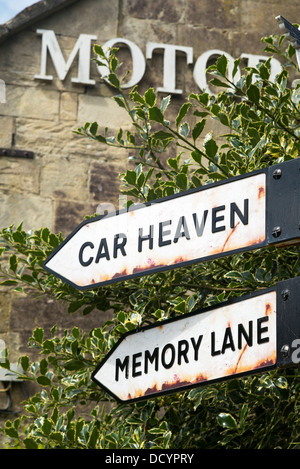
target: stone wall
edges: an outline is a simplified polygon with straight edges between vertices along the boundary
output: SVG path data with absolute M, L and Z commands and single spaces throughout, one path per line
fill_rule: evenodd
M 95 62 L 91 63 L 90 78 L 97 82 L 92 86 L 72 83 L 72 78 L 77 76 L 78 59 L 74 60 L 65 80 L 59 80 L 50 58 L 47 63 L 47 73 L 53 75 L 53 81 L 39 80 L 34 77 L 40 73 L 42 35 L 37 34 L 37 29 L 54 31 L 66 61 L 80 34 L 96 35 L 99 45 L 119 36 L 134 42 L 145 55 L 147 42 L 180 45 L 193 48 L 194 61 L 208 49 L 221 49 L 236 58 L 242 53 L 264 54 L 260 38 L 280 31 L 274 17 L 281 14 L 292 22 L 299 22 L 299 0 L 159 0 L 152 2 L 145 0 L 82 0 L 62 2 L 64 8 L 59 9 L 60 2 L 56 0 L 45 0 L 19 17 L 14 32 L 14 21 L 6 27 L 12 31 L 9 35 L 0 37 L 0 79 L 5 81 L 6 103 L 0 103 L 0 148 L 35 152 L 33 160 L 0 155 L 0 228 L 13 224 L 17 225 L 22 221 L 25 229 L 38 229 L 44 226 L 67 235 L 82 221 L 84 216 L 94 214 L 99 203 L 109 202 L 118 207 L 119 174 L 127 165 L 128 154 L 78 137 L 71 132 L 86 122 L 95 120 L 113 130 L 128 125 L 125 113 L 112 101 L 113 90 L 101 80 Z M 28 353 L 26 342 L 35 326 L 50 328 L 55 322 L 63 329 L 77 325 L 81 328 L 99 326 L 107 316 L 82 318 L 79 314 L 68 317 L 62 306 L 49 299 L 31 299 L 2 288 L 0 296 L 0 336 L 12 351 L 14 360 L 21 353 Z M 193 79 L 193 64 L 188 65 L 184 54 L 179 54 L 177 60 L 176 86 L 184 91 L 173 98 L 173 113 L 180 107 L 183 97 L 193 91 L 199 91 Z M 139 85 L 142 93 L 150 86 L 161 86 L 163 81 L 163 53 L 156 53 L 151 60 L 147 60 L 145 74 Z M 34 15 L 49 3 L 49 15 Z

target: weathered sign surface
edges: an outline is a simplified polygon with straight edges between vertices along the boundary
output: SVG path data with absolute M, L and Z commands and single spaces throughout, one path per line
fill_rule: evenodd
M 235 301 L 159 323 L 125 334 L 99 365 L 93 374 L 94 381 L 119 401 L 129 401 L 156 397 L 163 394 L 188 389 L 215 381 L 271 369 L 277 366 L 289 366 L 291 362 L 291 354 L 287 353 L 290 349 L 292 341 L 296 338 L 300 339 L 299 291 L 300 279 L 296 278 L 279 284 L 273 288 L 252 294 Z
M 300 239 L 298 223 L 300 219 L 300 206 L 299 161 L 293 160 L 275 166 L 184 192 L 124 211 L 111 215 L 93 218 L 81 224 L 44 262 L 44 269 L 79 289 L 92 288 L 114 282 L 128 279 L 235 253 L 288 242 L 295 242 Z

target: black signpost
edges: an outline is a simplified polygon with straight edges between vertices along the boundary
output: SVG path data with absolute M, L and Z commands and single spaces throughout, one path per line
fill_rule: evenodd
M 300 47 L 300 31 L 294 26 L 285 18 L 283 16 L 279 15 L 276 19 L 279 24 L 279 26 L 290 36 L 288 36 L 290 40 L 294 43 L 296 47 Z
M 296 49 L 296 55 L 299 68 L 300 68 L 300 30 L 290 23 L 287 19 L 280 15 L 280 16 L 276 17 L 276 19 L 281 29 L 285 32 L 287 37 L 291 42 L 292 46 Z

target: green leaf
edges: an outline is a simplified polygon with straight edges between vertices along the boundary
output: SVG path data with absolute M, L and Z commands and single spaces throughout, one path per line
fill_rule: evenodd
M 133 101 L 138 103 L 142 105 L 145 105 L 145 101 L 143 97 L 137 92 L 135 90 L 135 92 L 130 94 L 131 98 L 132 100 L 133 98 Z
M 161 123 L 163 123 L 164 119 L 164 117 L 162 111 L 158 108 L 154 106 L 154 107 L 149 108 L 149 119 L 156 122 Z
M 36 328 L 33 332 L 33 339 L 37 342 L 41 344 L 43 340 L 44 334 L 44 330 L 41 328 Z
M 154 92 L 153 88 L 151 88 L 147 90 L 144 95 L 146 103 L 151 107 L 153 107 L 155 104 L 156 100 L 156 96 Z
M 203 163 L 202 162 L 202 154 L 198 151 L 193 151 L 192 153 L 191 151 L 191 156 L 194 161 L 199 164 Z
M 49 237 L 49 243 L 52 247 L 57 248 L 60 242 L 57 236 L 56 235 L 51 233 Z
M 117 58 L 118 57 L 116 57 L 112 55 L 111 54 L 109 65 L 110 63 L 110 68 L 112 72 L 115 72 L 116 68 L 117 69 L 119 62 Z
M 221 123 L 226 126 L 229 126 L 230 125 L 228 117 L 225 113 L 221 112 L 218 113 L 218 118 Z
M 180 135 L 184 136 L 182 137 L 187 137 L 189 133 L 189 127 L 188 123 L 183 123 L 180 127 L 179 131 Z
M 249 99 L 251 101 L 256 104 L 259 104 L 260 98 L 260 92 L 258 88 L 258 87 L 253 84 L 251 85 L 250 85 L 246 92 Z
M 216 63 L 216 67 L 219 73 L 225 77 L 227 69 L 228 64 L 228 60 L 226 56 L 224 55 L 223 55 L 218 58 Z
M 91 304 L 93 305 L 90 305 L 84 308 L 82 312 L 83 316 L 87 315 L 92 311 L 94 310 L 95 306 L 95 304 Z
M 97 136 L 96 135 L 98 131 L 98 127 L 99 127 L 97 122 L 93 122 L 90 127 L 90 132 L 93 136 Z
M 26 372 L 29 367 L 29 358 L 28 356 L 24 356 L 20 358 L 20 364 L 23 370 Z
M 129 417 L 126 421 L 128 424 L 133 425 L 140 425 L 144 424 L 144 421 L 142 419 L 135 416 L 131 416 L 133 417 Z
M 119 80 L 115 74 L 114 73 L 110 73 L 107 78 L 110 84 L 116 88 L 120 89 L 120 84 Z
M 93 48 L 94 51 L 96 55 L 98 55 L 103 58 L 104 56 L 105 58 L 105 55 L 102 47 L 100 46 L 102 45 L 99 45 L 95 44 Z
M 63 442 L 63 436 L 61 432 L 52 432 L 50 436 L 51 440 L 55 440 L 54 441 L 61 445 Z
M 107 139 L 101 135 L 98 135 L 94 138 L 96 138 L 96 140 L 102 143 L 107 143 Z
M 73 327 L 72 332 L 72 336 L 78 340 L 80 336 L 80 332 L 78 327 Z
M 125 108 L 126 108 L 126 105 L 125 105 L 123 97 L 117 96 L 112 97 L 114 98 L 114 100 L 120 107 Z
M 51 422 L 47 419 L 45 419 L 43 424 L 42 426 L 42 430 L 44 434 L 48 436 L 51 432 L 52 426 Z
M 18 282 L 15 280 L 6 280 L 2 282 L 1 281 L 0 285 L 5 286 L 9 286 L 16 285 Z
M 176 126 L 178 127 L 181 122 L 186 115 L 188 111 L 192 104 L 187 102 L 182 105 L 177 116 L 176 121 Z
M 5 430 L 5 434 L 10 437 L 13 438 L 18 438 L 19 434 L 18 436 L 18 431 L 14 428 L 13 427 L 7 428 L 6 426 Z
M 124 311 L 120 311 L 117 316 L 118 321 L 122 323 L 124 323 L 126 319 L 126 316 Z
M 46 359 L 42 359 L 40 363 L 40 371 L 42 375 L 45 375 L 48 369 L 48 363 Z
M 68 313 L 73 313 L 75 312 L 83 306 L 84 302 L 83 300 L 77 300 L 79 301 L 74 301 L 68 304 Z
M 85 368 L 85 365 L 83 361 L 74 359 L 72 359 L 70 360 L 64 364 L 64 368 L 69 371 L 79 370 Z
M 229 88 L 230 86 L 229 84 L 222 81 L 217 78 L 212 78 L 214 79 L 210 80 L 210 83 L 215 86 L 220 87 Z
M 182 301 L 176 305 L 174 307 L 174 311 L 181 313 L 185 313 L 186 311 L 186 303 L 184 300 Z
M 24 440 L 24 444 L 26 449 L 36 449 L 38 448 L 38 444 L 37 443 L 34 439 L 35 438 L 25 438 Z
M 224 275 L 225 278 L 234 279 L 241 281 L 243 280 L 243 278 L 241 272 L 237 271 L 228 271 L 230 272 L 226 272 Z
M 125 174 L 124 178 L 127 183 L 131 185 L 135 185 L 136 183 L 137 175 L 135 171 L 133 170 L 127 170 L 126 174 Z
M 170 132 L 166 132 L 161 130 L 156 132 L 151 135 L 151 138 L 155 140 L 160 140 L 164 141 L 164 142 L 173 140 L 174 138 L 174 137 Z
M 268 80 L 270 76 L 270 70 L 263 64 L 261 64 L 259 68 L 259 73 L 260 77 L 264 80 Z
M 215 180 L 223 180 L 227 178 L 223 175 L 217 172 L 210 172 L 209 175 L 209 177 Z
M 270 85 L 266 87 L 265 88 L 266 93 L 277 98 L 278 96 L 278 92 L 277 87 L 276 89 L 274 85 Z
M 219 425 L 223 427 L 223 428 L 227 428 L 233 430 L 237 430 L 238 428 L 236 420 L 232 416 L 231 414 L 227 413 L 220 413 L 217 418 Z
M 51 380 L 48 377 L 44 376 L 39 376 L 36 381 L 38 381 L 36 382 L 42 386 L 49 386 L 51 384 Z
M 185 190 L 187 189 L 187 185 L 188 181 L 186 174 L 182 173 L 181 173 L 176 176 L 176 184 L 181 190 Z
M 12 232 L 12 236 L 13 240 L 17 243 L 24 244 L 25 239 L 22 233 L 18 231 L 17 231 L 13 233 Z
M 44 240 L 42 241 L 48 242 L 49 238 L 50 232 L 48 228 L 43 228 L 41 234 L 41 238 Z M 94 125 L 93 123 L 92 125 Z
M 88 442 L 88 447 L 93 448 L 95 448 L 100 434 L 99 430 L 95 427 L 94 427 L 90 435 Z
M 168 96 L 163 98 L 161 102 L 161 108 L 160 108 L 163 113 L 165 112 L 171 100 L 171 96 L 170 95 Z
M 196 123 L 192 130 L 192 135 L 194 142 L 195 142 L 198 137 L 199 137 L 202 132 L 204 128 L 206 123 L 206 119 L 202 119 L 202 120 Z
M 198 300 L 198 296 L 197 295 L 193 295 L 189 297 L 187 301 L 187 312 L 191 312 L 196 304 Z
M 240 62 L 241 59 L 239 58 L 234 61 L 234 65 L 232 73 L 232 77 L 233 79 L 236 74 L 238 70 Z
M 170 167 L 176 171 L 180 170 L 179 169 L 178 161 L 177 158 L 169 158 L 167 161 L 167 162 Z
M 277 379 L 275 383 L 277 387 L 283 389 L 287 389 L 289 385 L 287 379 L 283 376 Z
M 212 138 L 207 141 L 206 140 L 205 144 L 204 144 L 207 155 L 211 158 L 213 158 L 216 156 L 218 149 L 218 147 L 214 139 L 212 139 Z

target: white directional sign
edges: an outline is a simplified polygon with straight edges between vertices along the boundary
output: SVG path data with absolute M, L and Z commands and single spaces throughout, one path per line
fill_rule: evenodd
M 110 351 L 92 374 L 93 381 L 119 401 L 132 401 L 148 398 L 153 398 L 167 393 L 180 391 L 222 380 L 289 366 L 299 366 L 300 360 L 300 276 L 279 283 L 273 287 L 246 295 L 238 299 L 209 308 L 153 324 L 125 334 Z
M 295 211 L 299 205 L 298 160 L 293 160 L 279 165 L 184 192 L 111 215 L 93 218 L 82 223 L 44 262 L 44 269 L 79 289 L 92 288 L 111 283 L 186 265 L 251 249 L 255 249 L 276 243 L 281 243 L 300 237 L 298 222 L 300 218 Z M 292 207 L 293 217 L 288 216 Z M 286 200 L 286 194 L 290 195 L 290 199 Z M 291 221 L 296 225 L 291 227 Z
M 81 225 L 54 254 L 44 264 L 45 268 L 72 283 L 78 288 L 103 284 L 140 274 L 150 273 L 158 269 L 178 266 L 199 259 L 203 259 L 237 250 L 242 247 L 258 246 L 265 241 L 265 214 L 266 208 L 265 195 L 266 177 L 263 173 L 246 178 L 238 179 L 227 184 L 215 185 L 205 190 L 192 191 L 152 203 L 148 206 L 111 216 L 93 219 Z
M 261 370 L 276 364 L 276 291 L 271 291 L 260 295 L 214 309 L 163 322 L 124 336 L 103 361 L 93 375 L 93 380 L 120 401 L 128 401 L 144 398 L 154 397 L 172 391 L 184 390 L 197 385 L 255 370 Z

